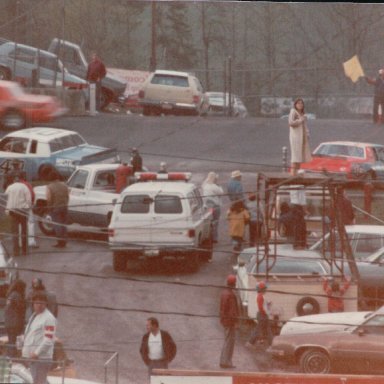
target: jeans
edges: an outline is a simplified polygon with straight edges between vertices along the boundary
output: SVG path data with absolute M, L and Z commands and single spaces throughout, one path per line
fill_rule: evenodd
M 262 233 L 262 222 L 258 221 L 250 221 L 249 224 L 249 234 L 250 242 L 251 246 L 252 246 L 261 241 Z
M 50 369 L 52 365 L 52 361 L 37 360 L 30 363 L 30 369 L 34 384 L 47 384 L 47 376 Z
M 15 210 L 10 212 L 11 224 L 11 230 L 13 238 L 13 256 L 20 256 L 20 251 L 19 238 L 21 234 L 22 250 L 22 254 L 25 255 L 27 254 L 27 230 L 28 210 Z
M 269 346 L 272 342 L 272 337 L 273 339 L 270 323 L 268 316 L 258 312 L 257 315 L 257 323 L 251 334 L 251 336 L 248 343 L 255 344 L 256 340 L 259 339 L 263 339 L 267 340 Z
M 65 243 L 66 243 L 67 235 L 67 229 L 66 225 L 67 221 L 67 211 L 68 213 L 67 207 L 60 207 L 56 208 L 53 208 L 51 212 L 53 222 L 54 222 L 55 233 L 56 239 L 57 237 L 58 242 Z

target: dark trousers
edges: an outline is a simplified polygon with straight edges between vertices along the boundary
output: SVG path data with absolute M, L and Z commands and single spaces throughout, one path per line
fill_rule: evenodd
M 8 338 L 7 352 L 6 352 L 8 357 L 12 358 L 17 356 L 16 342 L 17 336 L 23 334 L 23 329 L 11 327 L 10 328 L 6 328 L 6 330 Z
M 28 214 L 27 210 L 16 210 L 14 211 L 10 211 L 11 225 L 11 230 L 13 238 L 13 256 L 20 256 L 20 251 L 19 238 L 21 234 L 22 246 L 22 254 L 25 255 L 27 254 L 27 230 Z
M 59 243 L 65 244 L 67 239 L 67 211 L 68 213 L 67 207 L 59 207 L 57 208 L 53 208 L 51 212 L 53 223 L 54 221 L 55 235 Z
M 160 369 L 168 369 L 168 364 L 167 360 L 163 359 L 161 360 L 150 360 L 149 364 L 148 365 L 148 369 L 149 377 L 151 376 L 152 370 L 157 368 Z
M 257 323 L 254 329 L 253 330 L 250 338 L 249 341 L 251 344 L 255 344 L 256 340 L 259 339 L 266 340 L 269 346 L 272 342 L 273 337 L 269 319 L 268 316 L 264 315 L 259 312 L 257 314 Z
M 379 114 L 379 106 L 381 106 L 381 114 L 384 115 L 384 97 L 374 96 L 373 103 L 373 122 L 376 123 L 380 123 Z M 384 121 L 384 120 L 382 121 L 383 123 Z
M 253 245 L 260 242 L 262 237 L 262 222 L 256 221 L 250 221 L 249 224 L 249 234 L 250 244 Z

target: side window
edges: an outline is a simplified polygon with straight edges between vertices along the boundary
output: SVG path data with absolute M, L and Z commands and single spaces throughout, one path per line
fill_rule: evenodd
M 160 196 L 156 196 L 155 201 L 155 210 L 154 208 L 155 213 L 164 214 L 178 214 L 182 213 L 182 206 L 180 198 L 178 196 L 166 195 L 158 195 Z
M 60 70 L 57 63 L 58 63 L 58 61 L 56 57 L 51 57 L 53 56 L 46 55 L 40 52 L 39 53 L 39 57 L 38 62 L 39 60 L 39 66 L 46 69 L 53 71 L 60 71 Z
M 359 258 L 361 258 L 370 254 L 378 250 L 382 245 L 382 236 L 379 234 L 358 234 L 358 236 L 355 251 L 355 256 Z
M 147 195 L 127 195 L 123 200 L 123 201 L 121 205 L 121 212 L 124 213 L 130 213 L 143 214 L 148 213 L 150 208 L 149 208 L 152 201 L 150 197 Z
M 84 170 L 79 170 L 69 179 L 68 184 L 68 186 L 74 188 L 80 189 L 84 189 L 86 185 L 86 183 L 88 176 L 89 172 Z
M 98 172 L 95 178 L 93 186 L 98 189 L 114 189 L 115 187 L 115 178 L 114 171 L 100 171 L 102 172 Z
M 29 50 L 22 48 L 20 48 L 16 47 L 15 50 L 14 50 L 9 53 L 9 57 L 10 57 L 19 61 L 30 64 L 34 64 L 34 59 L 35 55 L 34 51 Z

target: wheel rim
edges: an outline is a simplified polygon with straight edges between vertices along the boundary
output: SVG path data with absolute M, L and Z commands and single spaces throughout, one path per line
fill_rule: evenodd
M 314 354 L 309 355 L 306 361 L 306 371 L 309 373 L 325 373 L 329 372 L 329 360 L 321 353 L 314 353 Z
M 53 221 L 51 216 L 50 214 L 46 214 L 44 215 L 43 215 L 40 222 L 42 227 L 44 228 L 47 233 L 53 233 L 54 229 Z

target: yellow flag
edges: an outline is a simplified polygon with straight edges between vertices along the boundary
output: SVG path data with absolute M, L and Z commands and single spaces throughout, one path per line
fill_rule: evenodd
M 355 84 L 360 77 L 364 77 L 365 76 L 357 55 L 355 55 L 349 60 L 343 63 L 345 75 L 350 78 Z

